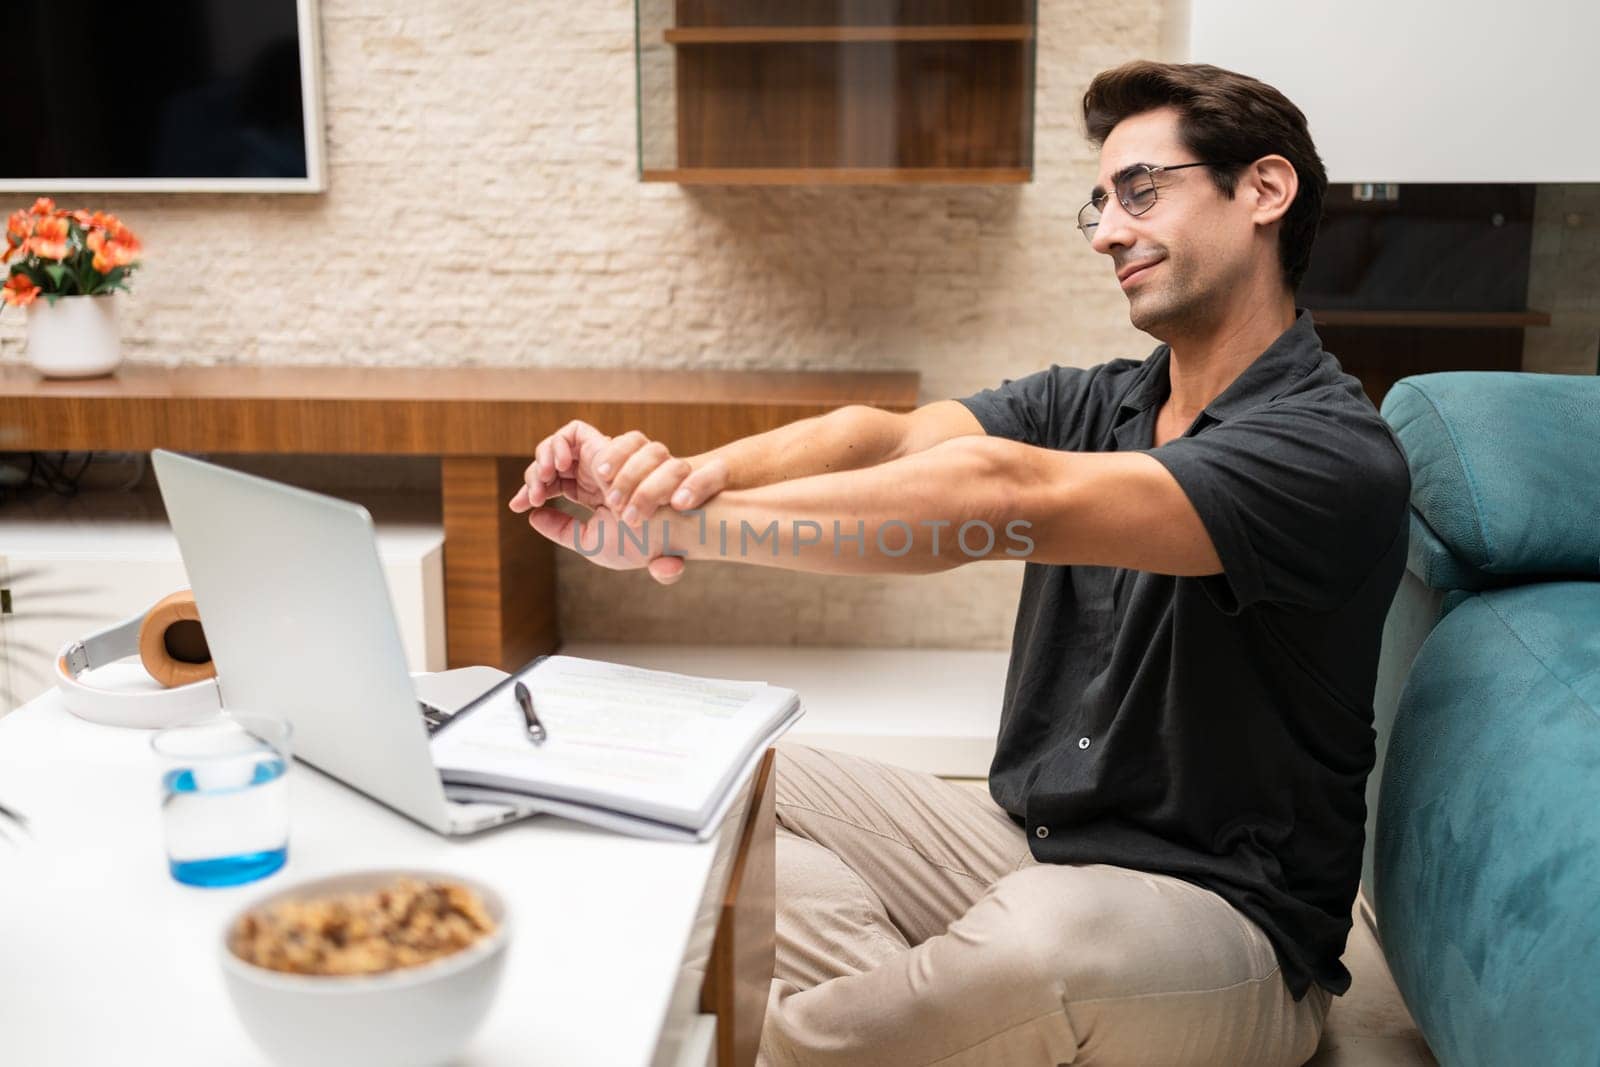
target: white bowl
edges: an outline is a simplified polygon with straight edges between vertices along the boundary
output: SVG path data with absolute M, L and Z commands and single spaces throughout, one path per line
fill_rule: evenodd
M 234 915 L 222 932 L 221 957 L 226 987 L 247 1032 L 274 1062 L 300 1067 L 344 1067 L 351 1064 L 383 1064 L 387 1067 L 429 1067 L 445 1062 L 462 1049 L 486 1015 L 498 986 L 509 937 L 509 918 L 503 898 L 491 888 L 472 879 L 437 871 L 394 869 L 355 872 L 301 882 L 264 896 Z M 375 889 L 402 877 L 460 883 L 476 891 L 498 928 L 466 948 L 426 964 L 369 976 L 313 976 L 272 971 L 241 960 L 228 946 L 228 934 L 242 915 L 287 899 L 307 899 Z

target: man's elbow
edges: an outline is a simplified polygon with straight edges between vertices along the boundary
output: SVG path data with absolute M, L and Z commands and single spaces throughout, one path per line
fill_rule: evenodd
M 1023 512 L 1028 493 L 1029 474 L 1022 455 L 1029 447 L 1012 441 L 985 436 L 963 436 L 946 441 L 928 450 L 926 454 L 946 474 L 939 480 L 946 488 L 944 506 L 936 508 L 958 529 L 963 525 L 976 522 L 994 532 L 997 544 L 1003 543 L 1009 524 L 1029 518 Z
M 821 426 L 845 444 L 845 448 L 851 455 L 845 469 L 871 466 L 896 456 L 903 446 L 903 438 L 907 431 L 903 421 L 906 416 L 864 404 L 850 404 L 833 410 L 821 417 Z

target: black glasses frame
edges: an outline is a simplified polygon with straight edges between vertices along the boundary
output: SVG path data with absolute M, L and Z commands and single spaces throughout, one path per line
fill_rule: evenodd
M 1225 164 L 1204 161 L 1175 165 L 1136 164 L 1119 179 L 1113 182 L 1118 201 L 1129 214 L 1136 217 L 1147 213 L 1155 204 L 1158 198 L 1155 174 L 1197 167 L 1221 166 Z M 1077 216 L 1077 226 L 1086 239 L 1091 239 L 1096 228 L 1108 193 L 1103 193 L 1097 198 L 1092 198 L 1081 207 Z M 1141 206 L 1135 203 L 1135 196 L 1147 191 L 1149 195 L 1148 201 Z M 1086 211 L 1094 213 L 1091 221 L 1085 221 Z M 1142 183 L 1136 188 L 1134 182 Z

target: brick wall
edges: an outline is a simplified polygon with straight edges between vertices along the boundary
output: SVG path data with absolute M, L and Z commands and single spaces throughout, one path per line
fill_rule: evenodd
M 1154 342 L 1133 330 L 1108 263 L 1090 252 L 1073 223 L 1095 172 L 1095 153 L 1082 137 L 1077 99 L 1095 71 L 1157 50 L 1162 0 L 1040 5 L 1034 183 L 998 188 L 686 188 L 637 182 L 633 4 L 454 2 L 321 0 L 329 189 L 324 195 L 62 195 L 62 203 L 118 211 L 146 240 L 146 263 L 121 311 L 129 358 L 182 364 L 227 362 L 919 369 L 927 398 L 957 395 L 1057 362 L 1082 365 L 1147 353 Z M 704 567 L 670 590 L 592 567 L 570 554 L 560 568 L 563 622 L 572 637 L 998 647 L 1008 643 L 1021 565 L 995 562 L 921 580 L 824 578 L 724 565 Z M 0 314 L 0 360 L 21 360 L 21 317 Z

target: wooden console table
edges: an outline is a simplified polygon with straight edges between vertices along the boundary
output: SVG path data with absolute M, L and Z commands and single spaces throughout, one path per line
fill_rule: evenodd
M 915 372 L 784 372 L 595 370 L 573 369 L 241 366 L 181 367 L 129 364 L 110 377 L 78 381 L 46 381 L 24 365 L 0 366 L 0 451 L 166 449 L 234 453 L 438 455 L 441 463 L 448 666 L 484 664 L 511 669 L 559 645 L 554 548 L 507 508 L 538 441 L 576 417 L 612 434 L 636 428 L 684 456 L 849 404 L 866 404 L 903 412 L 916 406 L 919 377 Z

